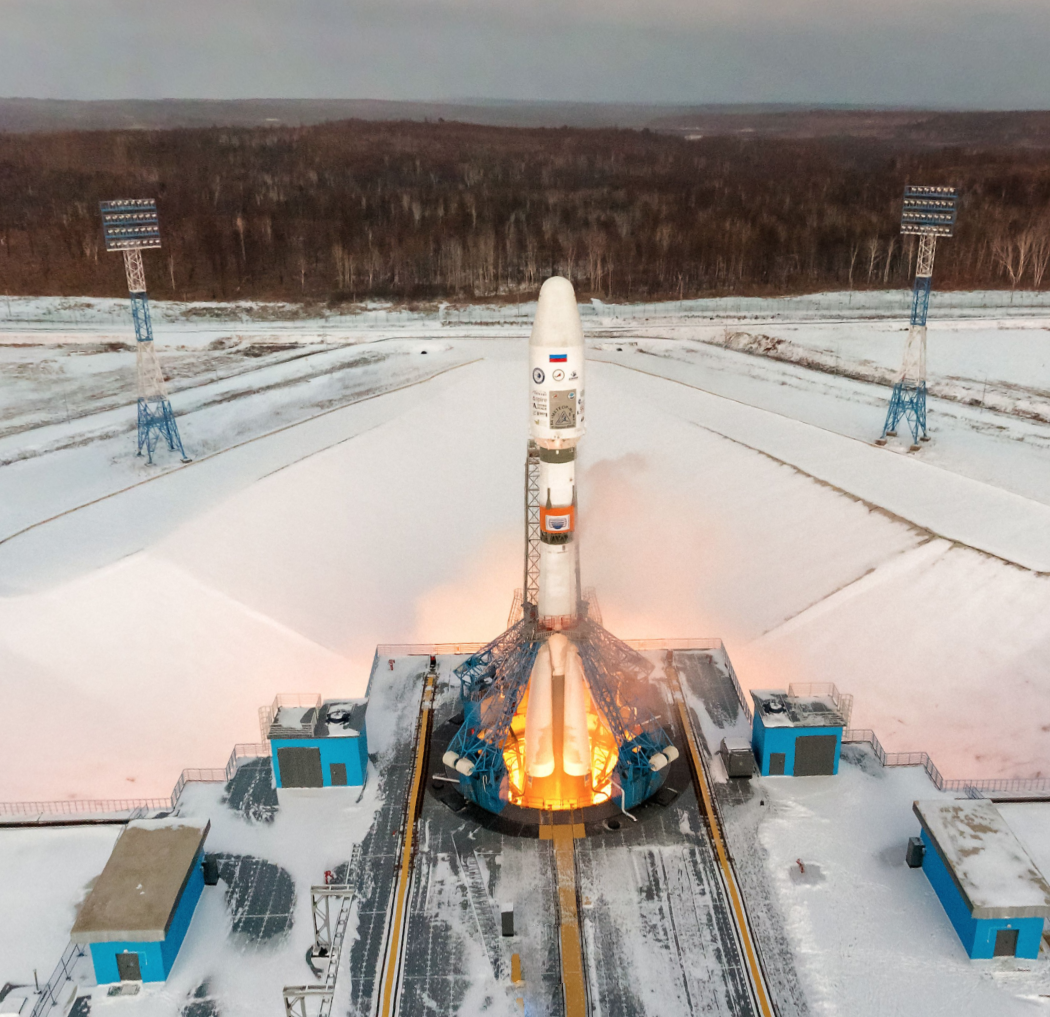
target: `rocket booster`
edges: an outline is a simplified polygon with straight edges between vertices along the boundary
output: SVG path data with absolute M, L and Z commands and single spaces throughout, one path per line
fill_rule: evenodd
M 577 614 L 577 585 L 575 548 L 576 500 L 575 471 L 576 445 L 584 433 L 584 356 L 583 333 L 573 288 L 569 280 L 555 276 L 542 285 L 530 339 L 530 436 L 539 448 L 540 554 L 537 614 L 542 627 L 557 630 L 572 626 Z

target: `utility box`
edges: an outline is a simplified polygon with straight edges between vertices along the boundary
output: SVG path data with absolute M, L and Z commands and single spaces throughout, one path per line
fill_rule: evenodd
M 165 981 L 184 939 L 204 885 L 203 866 L 203 845 L 211 824 L 202 826 L 177 819 L 131 821 L 118 839 L 104 869 L 84 903 L 73 926 L 71 937 L 76 944 L 89 946 L 98 985 L 124 981 Z
M 921 837 L 911 837 L 908 842 L 906 852 L 906 862 L 909 868 L 920 868 L 922 867 L 925 850 L 925 846 Z
M 513 903 L 506 903 L 501 906 L 501 931 L 503 937 L 512 937 L 515 935 L 514 914 L 514 907 Z
M 271 708 L 264 712 L 264 729 L 271 746 L 271 757 L 275 785 L 278 791 L 301 788 L 361 787 L 364 783 L 368 760 L 366 718 L 367 699 L 321 701 L 318 696 L 311 705 L 301 705 L 310 697 L 278 696 Z
M 719 751 L 727 774 L 731 778 L 751 778 L 754 772 L 755 760 L 751 744 L 746 738 L 736 737 L 727 737 L 722 739 Z
M 853 698 L 840 694 L 833 684 L 818 685 L 791 685 L 788 690 L 751 690 L 755 708 L 752 732 L 752 746 L 761 776 L 808 776 L 837 774 L 843 731 L 847 726 Z
M 925 848 L 922 867 L 971 959 L 986 959 L 1002 956 L 1035 959 L 1039 955 L 1045 920 L 1050 917 L 1050 886 L 993 803 L 988 800 L 939 800 L 914 802 L 913 809 L 921 824 L 921 839 Z

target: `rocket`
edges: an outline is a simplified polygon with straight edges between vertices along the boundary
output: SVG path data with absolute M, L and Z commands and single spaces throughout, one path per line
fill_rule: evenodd
M 576 445 L 585 433 L 584 396 L 584 354 L 583 333 L 573 288 L 567 278 L 553 277 L 542 285 L 529 343 L 530 365 L 530 437 L 539 448 L 540 552 L 537 616 L 541 627 L 556 631 L 572 627 L 577 615 L 577 586 L 575 536 L 577 504 L 575 478 Z
M 560 757 L 560 771 L 570 778 L 583 778 L 591 773 L 591 748 L 587 709 L 589 696 L 579 652 L 562 631 L 571 630 L 577 619 L 578 601 L 577 560 L 575 542 L 577 503 L 575 476 L 576 447 L 585 432 L 583 332 L 573 288 L 569 280 L 555 276 L 542 285 L 529 343 L 530 395 L 530 437 L 539 448 L 540 549 L 537 616 L 539 627 L 552 632 L 538 653 L 530 677 L 526 724 L 526 771 L 531 778 L 549 777 L 556 771 L 556 757 Z M 555 724 L 555 701 L 562 713 Z

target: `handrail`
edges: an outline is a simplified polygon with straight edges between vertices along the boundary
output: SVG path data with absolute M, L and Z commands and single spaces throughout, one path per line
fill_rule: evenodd
M 871 729 L 848 729 L 843 732 L 843 743 L 869 743 L 881 764 L 888 767 L 903 766 L 921 766 L 925 771 L 938 790 L 985 791 L 1022 791 L 1050 793 L 1050 778 L 1023 778 L 957 779 L 946 780 L 926 752 L 909 752 L 887 753 Z
M 227 783 L 236 772 L 242 759 L 268 757 L 270 752 L 268 743 L 238 743 L 233 749 L 225 768 L 189 768 L 183 770 L 170 796 L 166 798 L 110 799 L 73 799 L 45 801 L 0 802 L 0 816 L 38 816 L 95 814 L 108 815 L 128 813 L 128 819 L 143 818 L 150 813 L 175 809 L 187 783 L 198 782 Z

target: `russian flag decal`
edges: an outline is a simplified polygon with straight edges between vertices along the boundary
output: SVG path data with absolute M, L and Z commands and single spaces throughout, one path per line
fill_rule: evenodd
M 563 363 L 567 362 L 567 354 L 561 353 L 555 354 L 553 353 L 549 355 L 549 362 L 554 363 Z

